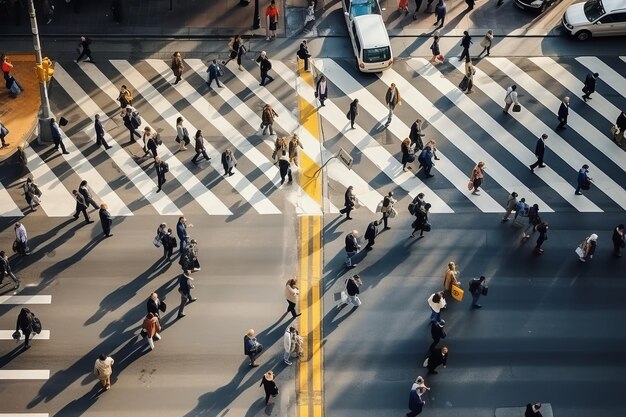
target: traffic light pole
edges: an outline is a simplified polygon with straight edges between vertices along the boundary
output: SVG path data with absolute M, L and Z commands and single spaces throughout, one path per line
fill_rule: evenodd
M 48 82 L 40 80 L 40 86 L 41 106 L 39 116 L 39 129 L 38 144 L 42 144 L 45 141 L 52 142 L 52 136 L 50 122 L 52 115 L 48 96 L 47 83 Z M 36 54 L 36 65 L 42 65 L 42 55 L 35 10 L 34 4 L 34 0 L 29 0 L 28 3 L 34 49 Z

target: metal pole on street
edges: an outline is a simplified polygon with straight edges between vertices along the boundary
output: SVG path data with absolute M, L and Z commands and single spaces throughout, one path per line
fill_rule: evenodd
M 52 137 L 50 123 L 52 117 L 48 95 L 47 82 L 44 81 L 40 83 L 41 106 L 39 116 L 39 127 L 38 144 L 42 144 L 43 141 L 52 141 Z M 34 48 L 36 55 L 36 65 L 42 65 L 42 55 L 35 10 L 34 4 L 34 0 L 29 0 L 28 4 Z
M 254 18 L 253 21 L 253 29 L 259 29 L 260 27 L 260 19 L 259 12 L 260 14 L 259 7 L 259 0 L 255 0 Z

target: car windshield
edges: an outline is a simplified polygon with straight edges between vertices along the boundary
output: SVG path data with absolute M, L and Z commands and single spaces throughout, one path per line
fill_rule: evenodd
M 375 48 L 365 49 L 363 52 L 363 62 L 367 63 L 371 63 L 382 62 L 390 59 L 391 56 L 390 49 L 387 45 L 386 47 Z
M 378 4 L 377 0 L 352 0 L 351 5 L 350 13 L 352 17 L 371 14 L 376 14 L 381 15 L 381 11 Z
M 601 0 L 588 0 L 584 5 L 584 12 L 587 19 L 591 22 L 596 20 L 605 14 L 605 11 Z

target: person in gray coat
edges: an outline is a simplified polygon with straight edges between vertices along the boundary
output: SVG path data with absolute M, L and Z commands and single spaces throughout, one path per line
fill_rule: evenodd
M 236 168 L 237 163 L 236 159 L 231 149 L 232 148 L 228 148 L 222 153 L 221 160 L 222 164 L 226 175 L 232 176 L 234 175 L 233 170 L 235 166 Z
M 191 296 L 191 289 L 194 288 L 193 279 L 190 275 L 188 271 L 186 271 L 180 275 L 178 282 L 179 286 L 178 290 L 181 296 L 181 301 L 178 312 L 177 318 L 185 317 L 184 309 L 186 305 L 193 302 L 197 300 L 197 298 Z

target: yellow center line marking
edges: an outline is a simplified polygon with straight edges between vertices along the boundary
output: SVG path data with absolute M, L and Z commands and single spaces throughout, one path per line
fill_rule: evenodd
M 300 305 L 302 314 L 300 318 L 300 333 L 307 338 L 305 345 L 305 355 L 303 360 L 299 362 L 298 371 L 298 409 L 300 417 L 323 417 L 324 412 L 323 395 L 323 361 L 322 338 L 323 303 L 321 297 L 320 283 L 322 272 L 322 227 L 323 221 L 321 216 L 301 216 L 300 221 Z M 322 177 L 319 164 L 302 152 L 300 158 L 300 180 L 302 189 L 321 206 L 323 198 L 322 193 Z M 300 96 L 298 96 L 298 105 L 301 126 L 308 131 L 319 141 L 320 137 L 319 119 L 316 107 Z M 303 71 L 303 62 L 299 60 L 298 64 L 300 77 L 299 81 L 314 86 L 314 81 L 311 73 Z

